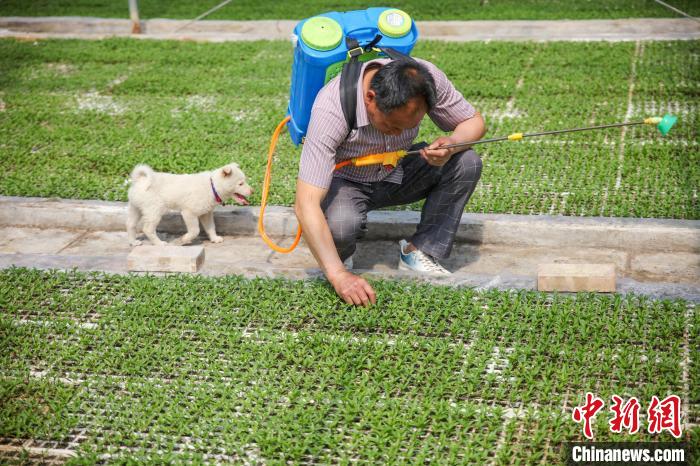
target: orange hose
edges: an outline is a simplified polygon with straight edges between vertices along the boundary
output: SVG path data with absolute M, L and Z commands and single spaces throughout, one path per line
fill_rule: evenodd
M 302 232 L 301 225 L 298 226 L 296 236 L 292 245 L 287 248 L 283 248 L 275 244 L 265 233 L 263 219 L 269 193 L 269 188 L 271 180 L 271 171 L 273 155 L 280 133 L 290 119 L 290 116 L 286 116 L 278 125 L 273 133 L 269 148 L 267 164 L 264 180 L 261 200 L 261 204 L 258 222 L 258 231 L 265 242 L 271 249 L 281 253 L 288 253 L 294 250 L 298 244 L 300 240 Z
M 280 134 L 286 123 L 290 120 L 290 116 L 286 116 L 278 125 L 273 133 L 269 147 L 267 165 L 263 185 L 260 210 L 258 222 L 258 231 L 265 243 L 272 249 L 281 253 L 289 253 L 295 249 L 299 242 L 302 234 L 302 230 L 301 225 L 298 226 L 296 236 L 291 246 L 287 248 L 283 248 L 275 244 L 266 234 L 264 228 L 264 212 L 266 207 L 271 179 L 271 173 L 272 161 L 277 142 Z M 343 161 L 335 165 L 335 170 L 356 163 L 359 161 L 365 160 L 371 163 L 387 163 L 394 167 L 397 163 L 398 159 L 405 155 L 404 151 L 387 153 L 374 154 Z M 367 163 L 361 163 L 358 165 L 366 165 Z
M 352 163 L 352 159 L 348 159 L 350 160 L 346 160 L 337 164 L 336 164 L 334 169 L 337 170 L 345 166 L 351 165 Z

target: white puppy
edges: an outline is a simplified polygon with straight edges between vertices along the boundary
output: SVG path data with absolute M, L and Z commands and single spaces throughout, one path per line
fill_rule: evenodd
M 143 231 L 153 245 L 163 245 L 168 244 L 159 239 L 156 233 L 156 228 L 164 214 L 169 210 L 180 211 L 188 231 L 177 242 L 181 244 L 188 244 L 199 235 L 199 219 L 211 241 L 215 243 L 222 242 L 222 238 L 216 234 L 213 213 L 215 206 L 231 198 L 241 205 L 248 205 L 247 197 L 251 195 L 252 189 L 246 182 L 246 177 L 235 162 L 213 171 L 194 174 L 173 174 L 156 172 L 146 165 L 137 165 L 131 173 L 131 186 L 128 192 L 129 203 L 127 225 L 128 239 L 132 246 L 140 245 L 141 241 L 137 240 L 137 224 L 143 220 Z

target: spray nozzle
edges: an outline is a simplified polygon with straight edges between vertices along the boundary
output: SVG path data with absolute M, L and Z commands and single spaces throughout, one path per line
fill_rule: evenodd
M 658 130 L 660 131 L 663 136 L 666 136 L 671 129 L 677 121 L 677 117 L 669 114 L 666 114 L 660 121 L 657 125 Z

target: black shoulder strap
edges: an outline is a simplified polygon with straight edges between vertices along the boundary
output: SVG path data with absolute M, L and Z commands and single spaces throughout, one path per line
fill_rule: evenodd
M 415 61 L 412 57 L 392 48 L 384 47 L 380 48 L 380 50 L 393 60 L 401 60 L 401 59 L 413 62 Z
M 350 60 L 343 66 L 340 79 L 340 97 L 341 105 L 348 127 L 348 132 L 352 131 L 356 126 L 357 90 L 357 84 L 359 79 L 362 66 L 358 58 L 362 51 L 357 40 L 346 37 L 346 43 L 350 56 Z

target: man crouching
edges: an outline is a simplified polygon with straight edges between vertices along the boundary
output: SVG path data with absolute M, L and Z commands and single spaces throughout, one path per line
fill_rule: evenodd
M 296 195 L 295 211 L 304 233 L 305 240 L 324 273 L 340 297 L 349 304 L 364 305 L 377 302 L 375 292 L 367 281 L 349 271 L 357 240 L 365 234 L 368 211 L 389 206 L 406 204 L 425 199 L 420 222 L 410 240 L 400 242 L 399 268 L 426 273 L 446 275 L 450 273 L 437 260 L 449 257 L 463 211 L 481 175 L 482 162 L 472 149 L 441 149 L 442 146 L 480 139 L 486 133 L 483 118 L 434 64 L 420 59 L 379 59 L 363 63 L 358 85 L 355 124 L 351 128 L 343 113 L 340 97 L 340 77 L 333 78 L 320 91 L 315 101 L 301 156 Z M 395 169 L 381 165 L 359 166 L 349 165 L 335 171 L 335 164 L 355 157 L 375 153 L 410 149 L 421 149 L 421 157 L 404 157 Z M 412 145 L 425 114 L 442 130 L 452 134 L 438 138 L 429 145 Z

